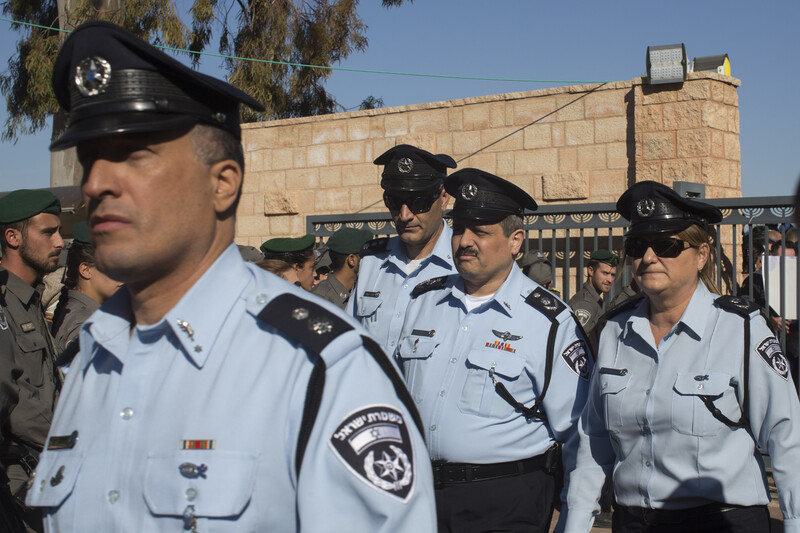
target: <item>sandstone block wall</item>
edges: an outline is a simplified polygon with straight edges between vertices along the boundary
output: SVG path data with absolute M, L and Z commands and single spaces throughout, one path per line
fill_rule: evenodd
M 448 153 L 459 162 L 459 167 L 478 167 L 512 181 L 530 193 L 540 203 L 613 202 L 632 182 L 651 178 L 671 186 L 674 180 L 704 182 L 708 197 L 740 197 L 739 121 L 738 117 L 737 79 L 706 72 L 692 73 L 684 84 L 648 86 L 639 79 L 597 85 L 573 86 L 432 103 L 243 125 L 243 141 L 246 157 L 246 174 L 238 217 L 236 242 L 257 246 L 270 237 L 304 235 L 306 215 L 384 211 L 379 169 L 371 162 L 389 147 L 407 142 L 437 153 Z

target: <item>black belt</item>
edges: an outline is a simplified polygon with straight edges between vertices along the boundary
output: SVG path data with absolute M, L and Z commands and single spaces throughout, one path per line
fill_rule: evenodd
M 432 461 L 434 486 L 439 487 L 445 485 L 467 483 L 515 476 L 545 469 L 547 453 L 535 457 L 523 460 L 489 464 L 454 463 L 442 461 Z
M 4 444 L 0 446 L 0 463 L 7 467 L 8 465 L 15 464 L 21 466 L 27 475 L 31 475 L 37 466 L 39 453 L 38 451 L 26 446 L 14 444 Z
M 620 505 L 615 505 L 615 511 L 622 511 L 636 518 L 649 525 L 672 524 L 677 524 L 712 514 L 722 513 L 736 509 L 742 509 L 748 507 L 729 504 L 719 503 L 711 503 L 702 506 L 682 509 L 653 509 L 637 507 L 628 507 Z M 752 506 L 755 507 L 764 507 L 762 506 Z

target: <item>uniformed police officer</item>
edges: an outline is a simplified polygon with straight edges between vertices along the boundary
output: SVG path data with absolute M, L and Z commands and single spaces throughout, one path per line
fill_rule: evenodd
M 441 185 L 448 168 L 456 168 L 456 162 L 445 154 L 436 155 L 411 145 L 398 145 L 386 151 L 373 162 L 377 165 L 384 165 L 381 186 L 384 190 L 384 203 L 389 210 L 398 235 L 389 239 L 375 239 L 363 253 L 359 276 L 347 306 L 347 312 L 356 317 L 389 354 L 395 350 L 413 288 L 422 281 L 455 272 L 450 249 L 451 228 L 441 218 L 450 198 Z
M 5 402 L 12 404 L 2 421 L 4 439 L 0 447 L 0 460 L 6 469 L 12 493 L 22 502 L 25 497 L 26 486 L 45 441 L 62 380 L 54 363 L 56 352 L 41 303 L 42 276 L 57 269 L 59 254 L 64 245 L 60 232 L 60 202 L 56 196 L 46 190 L 17 190 L 0 199 L 0 243 L 3 253 L 0 263 L 0 329 L 12 331 L 15 341 L 13 359 L 5 359 L 0 390 Z M 41 517 L 39 511 L 27 509 L 25 519 L 28 530 L 41 530 Z
M 589 532 L 604 478 L 612 472 L 616 504 L 613 516 L 613 529 L 620 532 L 768 532 L 770 491 L 760 449 L 769 451 L 786 531 L 800 532 L 800 493 L 796 474 L 800 459 L 800 407 L 781 346 L 754 305 L 742 299 L 717 295 L 712 225 L 723 219 L 720 211 L 711 205 L 686 199 L 660 183 L 646 181 L 635 184 L 618 199 L 617 211 L 632 224 L 625 240 L 625 254 L 633 259 L 634 276 L 645 297 L 630 300 L 611 313 L 600 335 L 598 357 L 587 404 L 579 425 L 576 468 L 570 475 L 568 532 Z
M 359 252 L 367 241 L 371 240 L 373 236 L 369 230 L 344 227 L 336 231 L 327 242 L 328 252 L 331 260 L 332 272 L 312 289 L 312 293 L 344 309 L 357 276 L 360 264 Z
M 55 150 L 75 145 L 84 170 L 82 192 L 89 200 L 89 227 L 97 264 L 106 273 L 126 284 L 81 327 L 79 355 L 74 359 L 27 502 L 44 508 L 48 531 L 402 531 L 431 531 L 435 525 L 431 472 L 415 409 L 405 407 L 407 392 L 389 360 L 361 327 L 334 307 L 244 261 L 233 241 L 236 204 L 241 190 L 243 162 L 239 123 L 239 103 L 262 110 L 258 103 L 232 86 L 191 70 L 112 23 L 92 22 L 79 26 L 66 40 L 54 64 L 54 92 L 70 118 L 68 130 L 50 146 Z
M 523 243 L 522 215 L 537 206 L 527 193 L 501 178 L 476 169 L 461 169 L 445 179 L 445 190 L 454 197 L 452 249 L 458 274 L 426 281 L 414 289 L 396 355 L 422 417 L 434 469 L 439 532 L 527 531 L 548 532 L 561 462 L 557 443 L 569 440 L 584 403 L 591 367 L 589 355 L 577 322 L 566 304 L 522 274 L 514 261 Z M 572 466 L 572 456 L 563 457 L 564 467 Z
M 591 336 L 593 328 L 603 313 L 603 296 L 609 292 L 616 276 L 616 267 L 618 263 L 618 257 L 613 252 L 603 249 L 592 251 L 587 268 L 587 279 L 582 288 L 568 301 L 568 305 L 572 308 L 588 335 Z
M 313 248 L 315 240 L 313 235 L 307 234 L 302 237 L 294 238 L 274 238 L 262 243 L 260 249 L 264 256 L 264 261 L 268 262 L 275 261 L 284 263 L 286 268 L 291 270 L 302 288 L 310 292 L 314 284 L 314 271 L 315 257 Z M 274 271 L 269 266 L 267 270 Z

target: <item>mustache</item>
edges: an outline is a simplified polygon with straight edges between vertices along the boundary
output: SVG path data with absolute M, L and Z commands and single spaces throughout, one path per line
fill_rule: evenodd
M 461 248 L 461 247 L 457 249 L 456 253 L 456 257 L 460 257 L 463 255 L 468 254 L 478 256 L 478 250 L 472 247 Z

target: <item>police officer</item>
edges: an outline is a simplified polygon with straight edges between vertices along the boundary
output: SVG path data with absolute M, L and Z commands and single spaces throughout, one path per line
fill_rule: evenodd
M 84 170 L 82 192 L 89 200 L 89 229 L 99 268 L 126 284 L 85 323 L 80 334 L 81 350 L 72 365 L 27 502 L 44 508 L 48 531 L 432 531 L 435 521 L 430 467 L 414 409 L 405 407 L 406 392 L 391 363 L 362 328 L 335 308 L 243 261 L 233 241 L 236 205 L 242 182 L 239 103 L 261 111 L 264 107 L 232 86 L 191 70 L 123 29 L 106 22 L 88 22 L 69 34 L 55 62 L 53 87 L 59 102 L 69 113 L 69 128 L 51 147 L 56 150 L 75 145 Z
M 11 331 L 15 340 L 13 358 L 4 359 L 0 388 L 4 403 L 11 404 L 2 420 L 3 440 L 0 446 L 0 461 L 6 469 L 12 493 L 23 503 L 27 484 L 46 438 L 62 379 L 54 363 L 56 352 L 42 306 L 41 295 L 43 275 L 57 268 L 59 255 L 64 245 L 60 232 L 60 202 L 56 196 L 46 190 L 16 190 L 0 199 L 0 243 L 3 253 L 0 263 L 0 329 Z M 41 516 L 37 510 L 27 509 L 20 505 L 25 515 L 24 519 L 29 530 L 41 531 Z
M 603 296 L 609 292 L 616 276 L 616 267 L 618 263 L 618 257 L 612 251 L 600 249 L 591 253 L 589 263 L 587 267 L 587 279 L 581 290 L 568 301 L 568 305 L 572 308 L 584 329 L 589 335 L 603 312 Z
M 72 356 L 77 352 L 71 351 L 62 357 L 68 344 L 76 340 L 81 326 L 121 285 L 98 270 L 94 262 L 94 249 L 89 239 L 87 222 L 78 222 L 72 227 L 73 239 L 68 251 L 64 283 L 54 315 L 52 331 L 59 356 L 57 362 L 59 366 L 68 365 Z
M 781 347 L 755 305 L 737 297 L 719 296 L 714 273 L 714 246 L 710 226 L 723 218 L 714 206 L 684 198 L 660 183 L 646 181 L 635 184 L 617 201 L 617 211 L 632 224 L 625 242 L 625 255 L 632 258 L 635 278 L 645 297 L 631 300 L 612 311 L 601 333 L 598 357 L 587 404 L 579 425 L 576 468 L 570 475 L 568 532 L 589 532 L 605 475 L 613 473 L 616 504 L 612 518 L 615 532 L 768 532 L 770 491 L 760 449 L 769 451 L 786 531 L 800 531 L 800 500 L 796 473 L 800 460 L 800 407 Z
M 336 231 L 327 242 L 328 252 L 331 260 L 332 272 L 312 289 L 312 293 L 344 309 L 359 270 L 360 262 L 359 252 L 367 241 L 371 240 L 373 235 L 369 230 L 344 227 Z
M 558 443 L 569 440 L 584 403 L 591 367 L 589 355 L 577 322 L 566 304 L 522 274 L 514 261 L 523 243 L 522 215 L 537 206 L 527 193 L 497 176 L 472 168 L 458 171 L 445 179 L 445 190 L 454 197 L 452 249 L 458 274 L 432 279 L 415 287 L 396 356 L 422 417 L 434 469 L 439 532 L 525 531 L 548 532 L 561 464 Z M 572 456 L 563 458 L 564 467 L 572 465 Z
M 398 145 L 388 150 L 375 160 L 375 164 L 384 166 L 381 183 L 385 205 L 389 210 L 398 235 L 389 239 L 375 239 L 363 253 L 359 276 L 347 306 L 347 312 L 356 317 L 387 352 L 391 353 L 395 350 L 413 288 L 422 281 L 455 272 L 450 249 L 451 230 L 441 217 L 451 197 L 441 187 L 447 168 L 456 168 L 453 158 L 443 154 L 435 155 L 411 145 Z
M 314 269 L 315 257 L 313 248 L 315 239 L 313 235 L 307 234 L 302 237 L 294 238 L 274 238 L 262 243 L 260 249 L 264 256 L 264 261 L 277 261 L 281 262 L 294 273 L 301 287 L 310 292 L 314 284 Z

